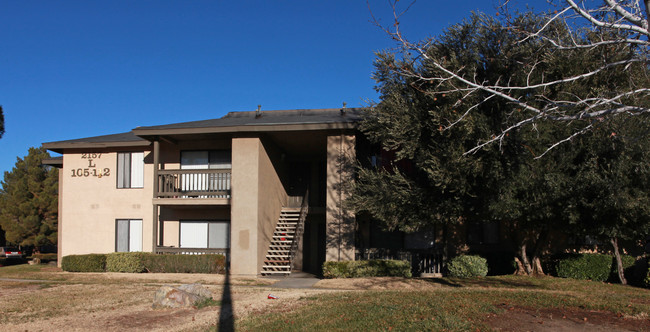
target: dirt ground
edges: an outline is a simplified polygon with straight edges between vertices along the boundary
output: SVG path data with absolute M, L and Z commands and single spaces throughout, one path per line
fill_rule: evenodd
M 167 274 L 79 273 L 72 275 L 62 272 L 67 280 L 66 284 L 54 282 L 39 284 L 22 282 L 0 281 L 0 330 L 7 331 L 195 331 L 217 323 L 221 317 L 241 317 L 270 310 L 279 311 L 289 310 L 295 306 L 299 298 L 332 291 L 320 289 L 276 289 L 268 287 L 278 280 L 259 278 L 232 278 L 228 286 L 224 285 L 224 277 L 220 275 Z M 162 284 L 200 283 L 214 293 L 212 298 L 226 305 L 206 307 L 201 309 L 151 309 L 153 294 Z M 274 294 L 279 299 L 273 300 L 268 299 L 268 294 Z M 132 283 L 117 281 L 132 281 Z
M 278 280 L 261 278 L 233 278 L 226 285 L 224 276 L 217 275 L 167 274 L 75 273 L 58 272 L 63 282 L 32 283 L 11 281 L 0 281 L 0 331 L 197 331 L 216 324 L 221 320 L 232 325 L 232 317 L 239 318 L 267 312 L 289 311 L 302 304 L 299 298 L 330 292 L 397 289 L 414 290 L 431 290 L 443 287 L 439 284 L 417 279 L 389 278 L 368 278 L 320 280 L 312 289 L 281 289 L 269 287 Z M 504 313 L 487 317 L 487 325 L 498 331 L 649 331 L 649 317 L 619 317 L 614 314 L 581 310 L 562 311 L 553 309 L 535 310 L 518 307 L 510 307 L 504 304 Z M 173 309 L 153 310 L 151 306 L 154 292 L 163 284 L 201 283 L 213 292 L 213 298 L 222 305 L 195 309 Z M 278 296 L 277 300 L 267 299 L 269 293 Z
M 645 317 L 624 317 L 608 312 L 591 311 L 585 310 L 534 309 L 518 307 L 508 307 L 503 314 L 495 315 L 489 318 L 486 323 L 496 331 L 517 331 L 558 332 L 571 332 L 628 331 L 650 331 L 650 321 Z

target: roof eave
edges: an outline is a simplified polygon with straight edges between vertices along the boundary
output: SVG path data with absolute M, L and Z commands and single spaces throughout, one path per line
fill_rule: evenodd
M 48 150 L 59 153 L 63 153 L 63 149 L 96 149 L 118 147 L 141 147 L 150 146 L 151 144 L 149 141 L 144 140 L 140 141 L 133 141 L 111 142 L 55 142 L 43 143 L 42 146 Z
M 356 122 L 337 122 L 333 123 L 311 123 L 289 124 L 276 124 L 254 125 L 228 126 L 221 126 L 194 128 L 153 129 L 136 128 L 132 130 L 135 135 L 144 138 L 155 136 L 198 134 L 233 133 L 249 133 L 268 132 L 291 131 L 333 130 L 350 129 L 354 129 L 358 126 Z

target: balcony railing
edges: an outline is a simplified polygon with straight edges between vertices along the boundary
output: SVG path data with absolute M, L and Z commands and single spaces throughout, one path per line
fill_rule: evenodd
M 230 198 L 231 188 L 231 169 L 187 169 L 183 170 L 158 170 L 158 190 L 157 197 L 164 198 Z
M 163 254 L 178 254 L 191 255 L 214 254 L 220 254 L 228 258 L 230 250 L 227 248 L 189 248 L 167 247 L 161 246 L 156 248 L 156 253 Z

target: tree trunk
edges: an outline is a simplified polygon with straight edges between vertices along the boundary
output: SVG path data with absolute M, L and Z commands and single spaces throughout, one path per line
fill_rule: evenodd
M 532 274 L 536 276 L 544 276 L 545 274 L 543 270 L 543 268 L 541 264 L 541 260 L 539 256 L 534 256 L 532 259 Z
M 541 231 L 536 235 L 535 240 L 533 254 L 531 262 L 532 262 L 532 267 L 531 274 L 537 276 L 545 276 L 541 262 L 541 257 L 544 246 L 548 242 L 548 238 L 549 232 L 547 227 L 543 227 Z
M 616 261 L 617 269 L 618 276 L 621 283 L 621 284 L 626 285 L 627 283 L 626 279 L 625 279 L 623 266 L 621 257 L 616 237 L 611 237 L 610 241 L 612 245 Z
M 514 258 L 517 264 L 517 270 L 515 271 L 515 275 L 531 275 L 532 271 L 532 268 L 526 252 L 527 245 L 523 240 L 519 247 L 519 251 L 517 257 Z

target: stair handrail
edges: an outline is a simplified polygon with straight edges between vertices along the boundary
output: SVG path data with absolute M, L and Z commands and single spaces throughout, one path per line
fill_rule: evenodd
M 290 267 L 289 271 L 293 271 L 294 261 L 296 256 L 296 252 L 298 248 L 298 244 L 300 243 L 302 236 L 304 232 L 304 226 L 308 212 L 309 206 L 308 202 L 309 200 L 309 190 L 306 190 L 302 200 L 299 217 L 290 250 Z

